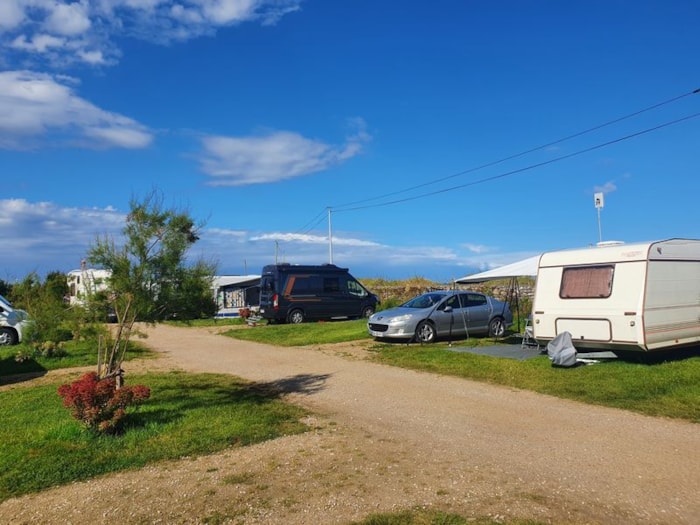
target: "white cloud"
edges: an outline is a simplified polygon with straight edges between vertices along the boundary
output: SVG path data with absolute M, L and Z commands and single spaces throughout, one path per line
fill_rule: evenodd
M 328 246 L 328 236 L 306 234 L 290 233 L 274 232 L 257 235 L 250 238 L 251 241 L 281 241 L 289 243 L 314 244 L 322 244 Z M 333 236 L 333 245 L 341 246 L 364 247 L 378 247 L 382 245 L 375 242 L 352 238 L 339 237 Z
M 0 199 L 0 237 L 3 241 L 3 256 L 0 262 L 0 280 L 20 279 L 30 272 L 67 271 L 77 268 L 98 236 L 109 235 L 119 241 L 126 214 L 111 207 L 101 208 L 62 207 L 52 202 L 30 202 L 24 199 Z M 382 277 L 401 278 L 423 276 L 444 282 L 486 269 L 530 257 L 532 253 L 503 254 L 497 253 L 486 256 L 471 256 L 451 247 L 426 245 L 402 246 L 383 244 L 365 239 L 361 235 L 336 232 L 333 241 L 333 263 L 349 268 L 357 277 Z M 265 264 L 272 264 L 275 260 L 297 264 L 322 264 L 330 259 L 328 237 L 320 235 L 219 228 L 204 228 L 190 255 L 193 259 L 199 257 L 219 263 L 219 273 L 258 273 Z
M 370 140 L 369 135 L 363 130 L 347 138 L 345 144 L 338 146 L 333 146 L 314 140 L 306 138 L 296 133 L 285 131 L 272 132 L 263 136 L 240 137 L 209 136 L 202 139 L 203 152 L 200 158 L 201 171 L 212 177 L 210 184 L 214 186 L 236 186 L 272 182 L 320 172 L 358 155 L 362 150 L 364 142 Z
M 594 192 L 601 192 L 605 194 L 611 193 L 617 190 L 617 187 L 614 181 L 609 181 L 605 183 L 606 184 L 595 186 L 594 188 Z
M 494 249 L 488 246 L 473 244 L 465 243 L 467 244 L 462 244 L 462 247 L 473 253 L 480 254 L 489 252 L 493 250 Z
M 80 260 L 86 256 L 89 246 L 101 235 L 107 234 L 115 236 L 119 234 L 124 224 L 125 215 L 116 211 L 112 208 L 82 208 L 62 207 L 50 202 L 29 202 L 23 199 L 0 199 L 0 237 L 4 241 L 3 259 L 0 271 L 5 272 L 0 277 L 5 280 L 9 278 L 22 278 L 30 272 L 65 271 L 79 267 Z
M 46 34 L 37 34 L 33 36 L 32 40 L 28 40 L 25 35 L 20 35 L 10 44 L 13 48 L 31 52 L 44 53 L 52 49 L 60 49 L 65 45 L 66 39 Z
M 88 11 L 88 6 L 86 2 L 76 2 L 68 4 L 56 4 L 46 17 L 45 26 L 48 31 L 57 34 L 69 36 L 81 35 L 91 27 Z
M 147 147 L 152 140 L 152 135 L 144 126 L 127 117 L 100 109 L 76 95 L 72 87 L 73 79 L 26 71 L 0 71 L 0 148 L 10 149 L 27 147 L 26 140 L 31 139 L 37 141 L 48 136 L 51 132 L 60 131 L 74 141 L 78 141 L 85 147 L 101 148 L 108 147 L 130 148 L 130 149 Z
M 24 7 L 19 3 L 23 0 L 3 0 L 0 4 L 0 30 L 17 28 L 25 19 Z
M 299 10 L 302 0 L 64 0 L 0 0 L 0 50 L 4 49 L 24 53 L 23 60 L 27 59 L 50 63 L 56 67 L 76 62 L 101 65 L 114 63 L 119 54 L 114 44 L 118 38 L 127 37 L 167 44 L 175 40 L 181 41 L 215 33 L 217 29 L 245 22 L 257 22 L 263 25 L 274 25 L 286 14 Z M 60 42 L 62 46 L 50 45 Z
M 86 136 L 96 139 L 98 143 L 108 144 L 112 147 L 118 147 L 128 149 L 137 149 L 146 147 L 152 142 L 152 136 L 147 132 L 128 125 L 131 123 L 123 118 L 114 118 L 115 122 L 111 125 L 106 125 L 102 127 L 87 127 L 83 130 Z M 125 122 L 123 124 L 119 123 L 120 120 Z

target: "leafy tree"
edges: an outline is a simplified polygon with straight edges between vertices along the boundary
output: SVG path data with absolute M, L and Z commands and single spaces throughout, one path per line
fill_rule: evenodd
M 187 252 L 198 239 L 199 225 L 185 212 L 164 208 L 160 194 L 153 192 L 142 201 L 131 200 L 130 209 L 123 232 L 124 245 L 119 246 L 109 237 L 98 238 L 88 252 L 88 261 L 92 264 L 112 271 L 109 300 L 117 318 L 117 325 L 114 340 L 98 365 L 98 374 L 102 377 L 122 377 L 121 363 L 135 321 L 156 322 L 175 317 L 187 319 L 213 315 L 216 305 L 210 290 L 212 277 L 216 271 L 214 265 L 200 260 L 189 266 L 185 265 Z
M 0 280 L 0 295 L 1 295 L 5 297 L 9 297 L 11 290 L 11 284 L 1 279 Z
M 32 272 L 21 281 L 14 284 L 11 290 L 10 298 L 17 307 L 26 310 L 33 322 L 32 327 L 25 335 L 28 343 L 38 343 L 47 341 L 58 342 L 70 339 L 72 333 L 63 325 L 68 317 L 64 302 L 64 298 L 68 291 L 66 275 L 59 272 L 50 272 L 43 282 L 36 272 Z

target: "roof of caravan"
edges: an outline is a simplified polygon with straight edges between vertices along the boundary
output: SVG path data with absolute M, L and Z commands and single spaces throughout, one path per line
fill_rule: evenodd
M 605 263 L 653 260 L 700 260 L 700 240 L 675 238 L 671 239 L 627 244 L 623 243 L 606 243 L 586 248 L 547 252 L 541 255 L 539 266 L 544 267 L 550 266 Z

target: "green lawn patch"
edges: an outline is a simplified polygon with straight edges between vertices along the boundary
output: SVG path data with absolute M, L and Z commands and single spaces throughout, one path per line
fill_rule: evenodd
M 262 324 L 255 327 L 227 331 L 223 335 L 238 339 L 259 342 L 279 346 L 299 346 L 319 344 L 328 344 L 366 339 L 370 339 L 367 329 L 367 322 L 365 318 L 360 320 L 313 322 L 297 324 Z
M 511 519 L 507 520 L 484 517 L 474 517 L 466 518 L 457 514 L 444 512 L 439 510 L 418 508 L 414 509 L 389 513 L 380 513 L 372 514 L 361 521 L 352 523 L 351 525 L 498 525 L 537 525 L 542 522 L 527 520 Z
M 95 436 L 84 430 L 63 406 L 57 391 L 59 384 L 12 389 L 3 392 L 0 407 L 0 440 L 3 452 L 0 456 L 0 501 L 50 487 L 122 470 L 136 469 L 157 461 L 209 454 L 234 446 L 248 445 L 284 435 L 303 432 L 307 429 L 299 420 L 306 413 L 300 408 L 279 401 L 275 388 L 247 383 L 228 375 L 172 373 L 164 374 L 128 375 L 128 384 L 142 384 L 151 388 L 151 399 L 128 416 L 125 433 L 119 436 Z
M 232 317 L 228 318 L 211 318 L 182 321 L 165 321 L 164 324 L 183 327 L 205 327 L 228 326 L 238 326 L 246 324 L 245 319 L 238 317 Z
M 98 356 L 97 343 L 85 341 L 65 341 L 63 348 L 65 355 L 48 357 L 36 355 L 32 358 L 19 362 L 15 359 L 18 353 L 27 348 L 23 345 L 0 347 L 0 376 L 17 374 L 34 373 L 39 373 L 51 370 L 88 366 L 97 366 Z M 153 358 L 156 354 L 137 341 L 131 340 L 125 356 L 125 361 L 140 358 Z
M 658 363 L 652 365 L 616 360 L 572 368 L 554 368 L 546 355 L 523 361 L 451 351 L 444 345 L 414 345 L 378 344 L 373 348 L 375 359 L 386 364 L 529 390 L 558 397 L 634 411 L 650 415 L 685 419 L 700 423 L 700 357 Z

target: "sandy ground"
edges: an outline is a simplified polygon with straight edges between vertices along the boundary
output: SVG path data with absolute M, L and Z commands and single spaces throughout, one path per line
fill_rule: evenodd
M 700 524 L 700 429 L 698 425 L 581 404 L 522 391 L 384 366 L 365 360 L 362 345 L 336 345 L 312 348 L 282 348 L 238 341 L 216 335 L 214 330 L 159 326 L 149 329 L 148 345 L 162 354 L 160 359 L 125 364 L 126 372 L 172 369 L 233 374 L 253 381 L 266 382 L 286 392 L 286 399 L 312 410 L 307 433 L 198 458 L 186 458 L 5 501 L 0 506 L 0 523 L 122 523 L 347 524 L 375 513 L 418 507 L 436 508 L 470 517 L 488 516 L 497 521 L 519 518 L 559 524 Z

